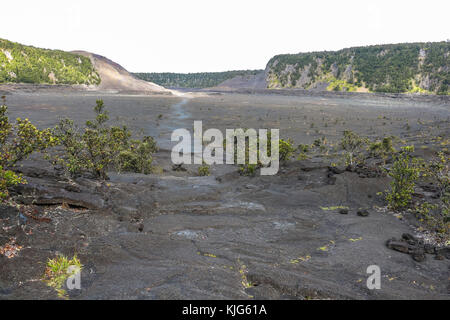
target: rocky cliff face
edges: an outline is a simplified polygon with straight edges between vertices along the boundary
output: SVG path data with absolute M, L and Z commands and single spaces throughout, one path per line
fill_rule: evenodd
M 265 78 L 268 88 L 299 88 L 313 90 L 356 91 L 365 91 L 407 93 L 428 93 L 449 94 L 450 74 L 450 42 L 438 42 L 436 43 L 421 43 L 382 45 L 350 48 L 332 52 L 319 52 L 278 55 L 272 58 L 267 65 Z

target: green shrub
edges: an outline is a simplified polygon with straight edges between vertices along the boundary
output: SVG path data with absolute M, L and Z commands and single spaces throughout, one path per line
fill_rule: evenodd
M 84 144 L 83 140 L 78 128 L 75 126 L 73 121 L 69 119 L 62 119 L 56 127 L 54 128 L 53 133 L 58 139 L 64 150 L 64 157 L 55 157 L 54 161 L 64 166 L 71 176 L 73 176 L 79 173 L 88 167 L 87 164 L 88 159 L 85 153 Z
M 25 159 L 34 152 L 44 151 L 46 149 L 57 144 L 57 139 L 52 135 L 50 130 L 39 130 L 27 119 L 23 119 L 17 118 L 15 123 L 11 124 L 7 116 L 7 107 L 5 104 L 5 97 L 2 97 L 3 103 L 0 107 L 0 198 L 6 198 L 8 195 L 8 188 L 18 184 L 27 182 L 21 176 L 8 168 L 14 167 L 17 162 Z
M 293 148 L 293 143 L 291 139 L 286 140 L 280 139 L 279 140 L 279 160 L 281 161 L 285 161 L 289 160 L 292 156 L 295 150 L 294 146 Z
M 63 156 L 56 157 L 55 161 L 63 166 L 71 176 L 75 176 L 85 172 L 89 172 L 99 178 L 103 179 L 107 179 L 107 169 L 114 169 L 120 172 L 127 171 L 146 174 L 151 173 L 152 154 L 157 151 L 156 143 L 152 137 L 145 137 L 141 140 L 131 140 L 131 133 L 126 126 L 106 126 L 109 117 L 102 100 L 97 100 L 94 109 L 97 117 L 93 120 L 86 121 L 86 127 L 82 130 L 75 126 L 72 120 L 68 119 L 63 119 L 54 129 L 54 134 L 60 140 L 64 150 Z
M 362 162 L 364 157 L 363 153 L 364 147 L 368 142 L 367 138 L 361 137 L 355 133 L 349 130 L 344 130 L 343 137 L 340 143 L 340 147 L 345 151 L 346 164 L 353 165 L 357 162 Z
M 247 164 L 243 165 L 240 165 L 239 168 L 239 174 L 242 175 L 246 176 L 250 176 L 252 177 L 256 175 L 256 173 L 258 166 L 257 164 Z
M 299 144 L 297 148 L 297 149 L 299 152 L 298 157 L 297 155 L 297 160 L 304 160 L 308 158 L 307 153 L 309 152 L 310 148 L 310 146 L 306 144 Z
M 301 153 L 305 153 L 309 152 L 310 146 L 306 144 L 299 144 L 297 148 L 297 151 L 298 149 Z
M 439 204 L 433 204 L 426 202 L 422 202 L 415 207 L 414 210 L 415 215 L 421 222 L 425 222 L 427 227 L 443 235 L 448 238 L 450 233 L 450 224 L 448 220 L 447 221 L 448 214 L 445 214 Z
M 67 299 L 67 294 L 65 289 L 63 289 L 63 285 L 69 277 L 74 275 L 78 272 L 80 272 L 83 266 L 79 260 L 76 255 L 71 259 L 68 258 L 62 255 L 58 255 L 55 259 L 48 259 L 45 270 L 44 275 L 42 280 L 50 287 L 54 288 L 60 298 Z M 69 270 L 72 266 L 73 270 Z
M 152 171 L 152 163 L 153 159 L 152 154 L 157 151 L 156 143 L 154 139 L 150 136 L 146 136 L 141 140 L 132 140 L 128 150 L 121 151 L 122 159 L 126 159 L 127 156 L 130 162 L 120 164 L 119 163 L 117 167 L 119 171 L 133 172 L 137 173 L 150 174 Z M 120 159 L 120 153 L 119 156 Z
M 439 152 L 436 157 L 430 160 L 427 164 L 425 168 L 425 175 L 437 186 L 438 192 L 439 205 L 444 221 L 450 217 L 450 179 L 449 162 L 449 158 L 443 152 Z
M 27 182 L 21 177 L 21 176 L 10 170 L 4 170 L 2 166 L 0 166 L 0 199 L 2 199 L 7 198 L 9 194 L 8 190 L 9 188 L 18 184 L 23 184 Z
M 403 209 L 409 205 L 413 194 L 416 181 L 420 176 L 423 169 L 423 161 L 420 159 L 412 156 L 411 154 L 414 150 L 413 146 L 402 147 L 401 152 L 395 156 L 395 160 L 392 167 L 388 172 L 388 176 L 392 177 L 391 186 L 391 190 L 386 195 L 386 200 L 388 201 L 389 207 L 395 210 Z
M 209 176 L 210 174 L 210 168 L 208 164 L 204 163 L 198 168 L 198 172 L 199 176 Z
M 372 157 L 381 158 L 385 162 L 388 156 L 391 155 L 396 152 L 395 148 L 393 146 L 392 138 L 390 137 L 386 137 L 381 141 L 377 141 L 370 144 L 368 149 L 370 154 Z

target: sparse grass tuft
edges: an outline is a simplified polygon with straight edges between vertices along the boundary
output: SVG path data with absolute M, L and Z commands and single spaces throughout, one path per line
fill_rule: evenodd
M 63 286 L 66 280 L 71 276 L 81 271 L 82 265 L 80 261 L 76 255 L 71 259 L 69 259 L 63 255 L 59 255 L 55 258 L 48 260 L 44 275 L 43 280 L 47 285 L 55 289 L 58 295 L 58 297 L 62 298 L 67 299 L 67 294 Z M 70 270 L 72 266 L 74 269 Z

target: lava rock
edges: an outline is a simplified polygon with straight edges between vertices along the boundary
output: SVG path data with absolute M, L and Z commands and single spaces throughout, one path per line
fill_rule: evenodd
M 341 208 L 340 210 L 339 208 L 339 213 L 342 214 L 348 214 L 349 210 L 346 208 Z
M 436 249 L 436 253 L 445 257 L 446 259 L 450 259 L 450 247 L 443 247 L 445 248 L 441 248 L 437 250 Z
M 402 235 L 402 239 L 408 242 L 409 244 L 414 245 L 423 245 L 423 241 L 412 235 L 408 233 L 403 233 Z
M 64 187 L 65 190 L 71 192 L 80 193 L 81 191 L 80 187 L 76 185 L 68 185 Z
M 328 177 L 327 182 L 328 185 L 335 185 L 337 178 L 332 175 L 331 177 Z
M 431 254 L 435 254 L 436 253 L 436 249 L 435 246 L 434 246 L 430 244 L 426 244 L 425 243 L 424 248 L 425 253 Z
M 420 248 L 416 248 L 411 254 L 411 255 L 413 259 L 414 260 L 418 262 L 422 262 L 426 260 L 426 256 L 424 250 Z
M 402 239 L 407 240 L 411 240 L 416 241 L 417 239 L 415 237 L 408 233 L 403 233 L 402 235 Z
M 363 217 L 367 217 L 369 215 L 369 211 L 365 209 L 361 209 L 357 211 L 357 215 Z
M 446 258 L 444 256 L 440 254 L 436 254 L 435 256 L 435 260 L 443 260 Z
M 406 242 L 404 241 L 394 239 L 396 238 L 391 238 L 393 239 L 389 239 L 386 243 L 386 246 L 390 249 L 404 253 L 408 253 L 407 254 L 411 253 L 414 249 L 413 247 Z
M 334 174 L 341 174 L 345 172 L 345 168 L 337 167 L 333 166 L 329 166 L 331 167 L 328 167 L 329 171 L 333 173 Z
M 188 170 L 184 167 L 183 168 L 183 164 L 175 164 L 172 166 L 172 170 L 175 171 L 180 171 L 184 172 Z
M 356 169 L 356 167 L 352 165 L 349 165 L 344 169 L 349 172 L 354 172 Z

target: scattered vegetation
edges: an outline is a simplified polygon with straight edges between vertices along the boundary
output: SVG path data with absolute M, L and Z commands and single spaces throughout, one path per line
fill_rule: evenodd
M 414 146 L 404 146 L 407 142 L 394 136 L 371 139 L 359 135 L 349 130 L 345 130 L 339 143 L 335 147 L 323 137 L 314 140 L 313 144 L 300 144 L 297 148 L 298 153 L 297 160 L 302 160 L 314 156 L 327 157 L 330 162 L 330 167 L 334 167 L 343 162 L 339 160 L 342 149 L 344 153 L 344 165 L 352 165 L 350 171 L 356 170 L 359 174 L 366 172 L 372 177 L 388 175 L 391 179 L 390 189 L 378 195 L 383 195 L 390 209 L 399 212 L 410 212 L 416 215 L 418 219 L 424 223 L 423 227 L 435 231 L 444 239 L 448 239 L 450 235 L 450 181 L 447 144 L 440 136 L 432 140 L 440 146 L 442 151 L 438 152 L 427 161 L 414 155 Z M 415 194 L 421 189 L 432 192 L 432 196 L 426 196 Z M 340 209 L 345 209 L 344 205 L 343 206 L 321 207 L 324 211 Z M 402 145 L 397 152 L 394 143 Z M 383 162 L 375 161 L 382 158 Z

